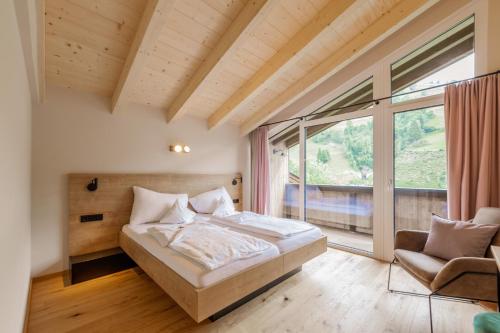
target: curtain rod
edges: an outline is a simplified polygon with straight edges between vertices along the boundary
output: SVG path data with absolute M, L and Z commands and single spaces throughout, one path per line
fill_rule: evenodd
M 268 123 L 263 124 L 258 127 L 268 126 L 286 122 L 296 120 L 298 121 L 275 134 L 269 138 L 270 140 L 274 137 L 280 134 L 298 122 L 310 116 L 323 114 L 341 110 L 352 107 L 364 105 L 371 103 L 379 104 L 381 101 L 411 94 L 428 90 L 443 87 L 450 85 L 464 82 L 484 77 L 491 75 L 500 74 L 500 70 L 496 70 L 496 71 L 465 79 L 449 83 L 442 84 L 413 91 L 384 97 L 363 102 L 356 103 L 316 113 L 315 112 L 320 109 L 327 105 L 330 101 L 324 104 L 315 110 L 308 114 L 303 116 L 294 117 L 279 121 Z

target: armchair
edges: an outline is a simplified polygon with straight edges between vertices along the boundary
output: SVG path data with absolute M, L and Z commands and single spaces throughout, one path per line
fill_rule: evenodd
M 394 260 L 390 263 L 387 289 L 391 292 L 416 296 L 428 297 L 430 318 L 431 332 L 433 331 L 432 322 L 432 304 L 431 300 L 433 297 L 446 298 L 451 300 L 468 301 L 474 302 L 483 301 L 498 302 L 497 295 L 497 266 L 489 248 L 485 257 L 465 257 L 455 258 L 448 261 L 422 253 L 428 236 L 428 231 L 401 230 L 396 233 L 394 251 Z M 392 265 L 397 262 L 402 268 L 427 288 L 430 292 L 428 295 L 390 289 L 390 284 Z M 479 209 L 473 221 L 474 223 L 491 224 L 500 224 L 500 208 L 488 208 Z M 493 239 L 490 245 L 500 245 L 500 231 Z

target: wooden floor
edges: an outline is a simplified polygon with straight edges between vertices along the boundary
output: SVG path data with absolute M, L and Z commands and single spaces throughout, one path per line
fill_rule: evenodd
M 133 270 L 123 272 L 64 288 L 61 275 L 33 283 L 32 302 L 29 324 L 30 332 L 272 332 L 429 332 L 429 317 L 426 297 L 422 298 L 392 294 L 386 291 L 388 264 L 337 250 L 329 249 L 327 253 L 304 265 L 302 271 L 296 275 L 215 322 L 206 321 L 198 325 L 193 321 L 143 273 Z M 472 318 L 476 313 L 487 310 L 477 305 L 433 300 L 435 332 L 472 332 Z M 407 274 L 396 268 L 393 286 L 415 290 L 421 289 Z
M 373 252 L 373 236 L 363 233 L 335 228 L 322 225 L 315 225 L 320 228 L 323 234 L 327 236 L 328 242 L 334 244 L 349 247 L 367 252 Z

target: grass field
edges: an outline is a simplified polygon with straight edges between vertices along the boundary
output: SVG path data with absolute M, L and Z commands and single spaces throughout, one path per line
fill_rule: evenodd
M 418 188 L 446 189 L 446 157 L 444 131 L 439 131 L 424 135 L 422 139 L 412 145 L 408 146 L 405 150 L 396 155 L 395 162 L 395 187 Z

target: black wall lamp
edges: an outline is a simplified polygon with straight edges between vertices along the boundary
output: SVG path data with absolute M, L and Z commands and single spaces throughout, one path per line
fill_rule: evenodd
M 242 177 L 240 176 L 238 177 L 233 178 L 232 183 L 233 186 L 236 186 L 239 179 L 240 182 L 242 182 Z
M 87 189 L 88 191 L 92 192 L 97 190 L 98 188 L 98 178 L 95 178 L 91 180 L 89 184 L 88 182 Z

